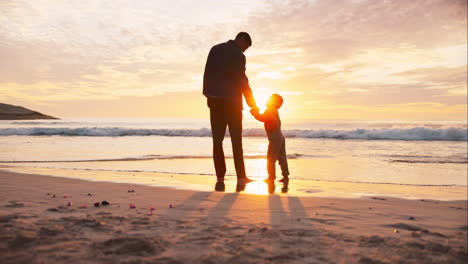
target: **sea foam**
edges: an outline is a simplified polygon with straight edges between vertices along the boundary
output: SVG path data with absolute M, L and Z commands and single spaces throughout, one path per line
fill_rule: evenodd
M 283 130 L 284 136 L 288 138 L 319 138 L 342 139 L 379 140 L 407 140 L 411 141 L 416 140 L 453 141 L 467 141 L 468 135 L 468 130 L 465 128 L 442 128 L 438 129 L 434 128 L 418 127 L 413 128 L 371 129 L 337 130 L 329 129 L 301 129 Z M 162 136 L 185 137 L 211 137 L 211 131 L 209 128 L 193 129 L 135 129 L 119 127 L 91 127 L 69 128 L 32 127 L 28 128 L 0 128 L 0 136 L 76 136 L 99 137 L 143 136 Z M 264 137 L 266 132 L 262 129 L 254 128 L 252 129 L 244 129 L 243 134 L 246 137 Z

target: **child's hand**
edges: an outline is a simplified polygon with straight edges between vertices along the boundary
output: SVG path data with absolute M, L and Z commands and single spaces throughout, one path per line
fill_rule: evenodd
M 259 113 L 259 109 L 257 108 L 252 108 L 250 111 L 251 114 L 254 115 Z

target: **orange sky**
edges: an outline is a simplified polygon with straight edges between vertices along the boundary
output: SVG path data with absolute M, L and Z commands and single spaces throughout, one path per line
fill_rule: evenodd
M 19 105 L 60 117 L 208 117 L 208 110 L 201 92 L 203 70 L 207 54 L 211 46 L 234 37 L 238 31 L 247 31 L 252 35 L 253 45 L 246 53 L 247 71 L 254 93 L 260 102 L 273 92 L 283 95 L 285 102 L 282 111 L 283 118 L 324 119 L 412 120 L 467 120 L 467 2 L 463 0 L 397 1 L 360 0 L 234 1 L 144 1 L 130 0 L 101 1 L 97 0 L 81 1 L 0 1 L 0 102 Z

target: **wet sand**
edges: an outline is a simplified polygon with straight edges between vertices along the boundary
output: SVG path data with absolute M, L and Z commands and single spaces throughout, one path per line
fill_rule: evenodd
M 276 263 L 467 263 L 467 201 L 408 200 L 388 197 L 340 198 L 299 197 L 291 194 L 256 195 L 247 193 L 190 191 L 123 183 L 95 182 L 74 179 L 7 172 L 0 170 L 0 263 Z M 94 207 L 95 202 L 109 201 L 109 205 Z
M 468 193 L 467 186 L 451 185 L 423 185 L 347 182 L 307 180 L 293 178 L 288 188 L 288 195 L 299 196 L 330 198 L 356 198 L 378 196 L 386 196 L 412 200 L 416 199 L 437 200 L 466 200 Z M 210 192 L 213 190 L 213 181 L 214 175 L 181 174 L 173 173 L 147 172 L 68 169 L 35 167 L 30 164 L 25 166 L 10 166 L 0 165 L 0 170 L 28 174 L 35 174 L 46 175 L 91 181 L 98 181 L 162 187 Z M 265 177 L 254 177 L 249 176 L 256 181 L 246 186 L 244 193 L 265 195 L 269 193 L 267 184 L 262 181 Z M 236 188 L 236 176 L 226 176 L 225 182 L 227 191 L 235 192 Z M 281 193 L 282 185 L 277 183 L 275 190 L 276 193 Z

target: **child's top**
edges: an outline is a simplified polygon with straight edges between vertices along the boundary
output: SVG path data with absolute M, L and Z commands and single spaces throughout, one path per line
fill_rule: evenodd
M 267 108 L 263 114 L 261 114 L 257 111 L 252 110 L 251 112 L 254 117 L 258 120 L 262 122 L 264 122 L 264 126 L 269 140 L 273 140 L 284 139 L 284 137 L 281 131 L 281 121 L 279 115 L 278 110 L 274 108 Z

